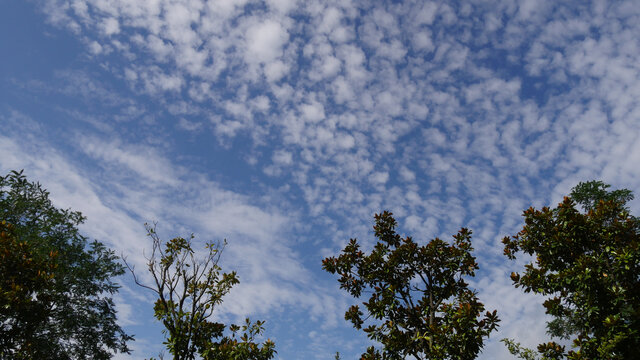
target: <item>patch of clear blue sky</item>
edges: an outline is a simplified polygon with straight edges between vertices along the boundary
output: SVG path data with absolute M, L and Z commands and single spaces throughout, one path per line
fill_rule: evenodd
M 43 14 L 34 11 L 34 3 L 29 1 L 7 1 L 3 3 L 3 10 L 0 14 L 0 50 L 3 55 L 0 71 L 4 83 L 13 78 L 33 78 L 50 77 L 52 69 L 70 66 L 77 64 L 78 55 L 83 48 L 71 34 L 53 29 L 46 23 Z

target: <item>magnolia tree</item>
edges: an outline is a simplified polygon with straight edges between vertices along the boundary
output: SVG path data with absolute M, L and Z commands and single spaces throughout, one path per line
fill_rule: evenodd
M 573 192 L 554 208 L 529 209 L 524 212 L 525 225 L 517 235 L 503 238 L 505 256 L 513 260 L 520 253 L 531 255 L 534 259 L 526 265 L 522 272 L 511 275 L 514 285 L 522 288 L 526 292 L 533 292 L 549 297 L 544 303 L 545 311 L 554 318 L 548 325 L 548 333 L 555 337 L 573 340 L 573 350 L 567 352 L 564 347 L 553 341 L 538 346 L 538 352 L 543 359 L 628 359 L 637 358 L 637 351 L 640 347 L 640 221 L 630 214 L 625 204 L 634 197 L 629 190 L 607 191 L 610 186 L 598 181 L 584 182 L 573 188 Z M 512 340 L 506 340 L 511 352 L 525 359 L 536 358 L 532 350 L 522 348 Z M 577 208 L 577 204 L 581 205 L 583 212 Z
M 499 326 L 496 311 L 483 313 L 485 308 L 464 279 L 473 276 L 478 267 L 474 256 L 472 256 L 471 231 L 462 228 L 450 243 L 436 238 L 421 247 L 409 237 L 402 238 L 395 230 L 397 224 L 390 211 L 375 215 L 374 233 L 378 240 L 370 254 L 365 254 L 357 240 L 352 238 L 339 256 L 323 259 L 323 270 L 339 275 L 339 285 L 357 299 L 367 293 L 368 299 L 362 303 L 364 310 L 358 304 L 350 308 L 345 315 L 345 319 L 351 322 L 356 329 L 363 329 L 369 338 L 382 344 L 382 349 L 371 347 L 362 355 L 362 359 L 404 359 L 410 356 L 420 359 L 475 359 L 482 349 L 485 339 Z M 364 325 L 368 319 L 374 319 L 370 324 Z

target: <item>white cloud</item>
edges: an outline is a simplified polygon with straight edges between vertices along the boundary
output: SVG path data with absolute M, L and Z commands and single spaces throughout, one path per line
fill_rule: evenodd
M 102 29 L 104 36 L 109 36 L 120 33 L 120 28 L 118 20 L 115 18 L 108 18 L 103 21 L 102 25 Z
M 377 184 L 384 184 L 388 181 L 389 177 L 389 176 L 388 172 L 376 172 L 371 175 L 370 179 L 372 183 Z
M 310 122 L 315 123 L 325 118 L 324 106 L 317 102 L 313 101 L 307 104 L 303 104 L 300 106 L 300 110 L 302 117 L 306 120 Z
M 289 68 L 286 64 L 281 61 L 274 61 L 265 65 L 264 71 L 266 79 L 270 82 L 276 82 L 282 79 L 286 75 L 289 70 Z
M 198 131 L 203 127 L 202 123 L 190 121 L 186 119 L 182 118 L 178 121 L 178 126 L 188 131 L 190 131 L 194 132 Z
M 272 8 L 281 13 L 286 13 L 290 11 L 295 8 L 298 2 L 298 0 L 267 0 L 267 2 L 271 8 Z
M 99 54 L 103 51 L 103 47 L 96 41 L 92 41 L 90 45 L 89 45 L 91 53 L 95 54 L 93 55 L 97 55 Z
M 164 157 L 161 153 L 150 147 L 142 146 L 129 146 L 120 144 L 117 142 L 108 143 L 92 137 L 80 137 L 79 144 L 84 152 L 95 159 L 106 164 L 113 164 L 119 167 L 135 173 L 149 181 L 160 184 L 177 185 L 177 176 L 180 170 L 176 170 Z
M 292 164 L 293 160 L 292 159 L 292 155 L 290 152 L 282 151 L 278 151 L 274 153 L 273 157 L 273 161 L 277 164 L 288 165 Z
M 157 60 L 162 62 L 166 61 L 168 57 L 173 51 L 173 47 L 166 42 L 162 39 L 150 33 L 144 41 L 148 47 L 151 52 L 156 56 Z
M 252 103 L 255 107 L 255 108 L 262 112 L 265 112 L 269 110 L 271 106 L 271 102 L 269 98 L 266 96 L 263 95 L 255 97 L 252 101 Z
M 414 172 L 410 170 L 405 166 L 402 166 L 400 173 L 401 176 L 405 181 L 412 182 L 415 180 L 416 176 Z
M 431 34 L 427 31 L 422 31 L 413 35 L 413 44 L 415 49 L 430 52 L 435 48 L 431 38 Z
M 287 41 L 289 37 L 287 30 L 279 22 L 272 20 L 266 20 L 266 21 L 256 24 L 248 28 L 246 38 L 248 51 L 246 60 L 251 63 L 256 61 L 266 63 L 273 61 L 282 55 L 282 47 Z

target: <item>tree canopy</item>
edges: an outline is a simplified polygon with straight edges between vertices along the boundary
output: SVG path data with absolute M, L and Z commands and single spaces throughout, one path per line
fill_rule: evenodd
M 88 242 L 87 238 L 79 233 L 78 227 L 85 219 L 79 212 L 55 208 L 49 198 L 49 193 L 38 183 L 29 182 L 22 172 L 13 171 L 7 175 L 0 177 L 0 220 L 1 226 L 0 247 L 1 288 L 0 305 L 0 357 L 20 359 L 108 359 L 116 352 L 128 353 L 127 341 L 132 340 L 117 323 L 115 305 L 111 297 L 119 288 L 112 278 L 123 273 L 124 269 L 114 254 L 98 241 Z
M 163 323 L 166 339 L 165 344 L 175 360 L 192 360 L 199 356 L 205 360 L 269 360 L 275 355 L 275 345 L 271 340 L 267 340 L 261 345 L 254 340 L 264 331 L 262 320 L 252 324 L 248 318 L 244 326 L 230 325 L 231 336 L 223 336 L 226 325 L 210 320 L 216 307 L 222 302 L 223 298 L 239 280 L 235 272 L 223 273 L 218 263 L 226 243 L 206 243 L 206 256 L 202 257 L 198 256 L 192 247 L 193 234 L 190 238 L 177 237 L 165 242 L 158 236 L 154 226 L 146 225 L 148 235 L 152 240 L 152 253 L 147 259 L 147 266 L 153 280 L 151 285 L 146 284 L 139 279 L 132 266 L 125 261 L 137 284 L 155 293 L 158 297 L 154 307 L 155 317 Z M 237 335 L 241 330 L 243 335 Z
M 546 326 L 551 337 L 573 341 L 571 351 L 555 341 L 540 344 L 534 351 L 510 339 L 502 339 L 511 353 L 525 360 L 632 359 L 640 345 L 640 219 L 630 214 L 628 203 L 634 196 L 628 189 L 613 190 L 601 181 L 579 183 L 556 207 L 525 210 L 523 230 L 502 240 L 506 257 L 512 261 L 524 254 L 532 258 L 521 271 L 510 274 L 514 287 L 546 296 L 543 306 L 552 319 Z M 119 289 L 113 278 L 125 272 L 114 253 L 98 241 L 89 242 L 77 229 L 85 219 L 80 212 L 55 208 L 41 184 L 28 181 L 22 172 L 13 171 L 0 179 L 0 359 L 110 359 L 115 352 L 130 353 L 127 342 L 133 339 L 117 323 L 113 296 Z M 470 230 L 463 228 L 449 242 L 436 238 L 421 245 L 408 236 L 397 234 L 397 222 L 389 211 L 375 215 L 375 245 L 366 253 L 358 239 L 351 239 L 338 256 L 323 259 L 322 269 L 337 276 L 341 288 L 363 302 L 346 310 L 345 319 L 382 346 L 370 346 L 362 355 L 362 359 L 398 359 L 473 360 L 482 351 L 485 341 L 499 326 L 496 311 L 487 311 L 467 282 L 479 268 L 473 253 Z M 153 226 L 145 225 L 153 249 L 146 259 L 151 282 L 144 283 L 125 260 L 138 285 L 155 292 L 154 315 L 164 325 L 165 344 L 175 360 L 270 360 L 276 353 L 272 340 L 260 341 L 265 322 L 246 319 L 243 325 L 227 325 L 212 320 L 213 313 L 239 279 L 235 272 L 224 273 L 218 264 L 227 242 L 206 242 L 203 252 L 193 249 L 193 236 L 162 241 Z
M 338 257 L 330 257 L 323 260 L 323 270 L 338 274 L 340 286 L 358 299 L 365 293 L 372 294 L 363 304 L 367 312 L 366 316 L 357 304 L 345 313 L 345 319 L 351 321 L 355 328 L 362 329 L 366 320 L 370 318 L 376 319 L 373 323 L 363 329 L 371 339 L 380 342 L 383 346 L 382 351 L 371 347 L 362 355 L 363 359 L 403 359 L 410 356 L 420 359 L 475 359 L 482 348 L 486 337 L 499 326 L 496 311 L 483 313 L 484 306 L 463 278 L 474 276 L 478 266 L 472 253 L 471 231 L 463 228 L 454 238 L 452 244 L 436 238 L 421 247 L 409 237 L 402 238 L 395 230 L 397 224 L 390 211 L 375 215 L 374 233 L 378 240 L 370 254 L 365 254 L 357 240 L 353 238 Z
M 534 256 L 534 260 L 526 264 L 522 273 L 512 273 L 511 277 L 515 286 L 523 288 L 525 292 L 538 293 L 549 297 L 544 303 L 545 311 L 555 318 L 548 324 L 549 335 L 573 340 L 574 350 L 565 352 L 565 348 L 554 342 L 539 345 L 538 350 L 545 358 L 559 359 L 565 357 L 569 359 L 635 359 L 640 342 L 640 221 L 629 213 L 626 204 L 634 195 L 628 190 L 607 191 L 609 185 L 597 181 L 585 182 L 573 188 L 573 192 L 554 208 L 545 207 L 540 210 L 530 208 L 524 212 L 525 224 L 522 230 L 514 236 L 503 238 L 505 256 L 513 260 L 519 252 Z M 584 213 L 576 208 L 577 203 L 583 207 Z

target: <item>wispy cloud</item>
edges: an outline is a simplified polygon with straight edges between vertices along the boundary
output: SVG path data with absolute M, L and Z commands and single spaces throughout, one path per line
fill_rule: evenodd
M 335 299 L 325 296 L 326 288 L 314 284 L 310 271 L 300 262 L 300 256 L 294 249 L 296 239 L 289 238 L 294 214 L 284 215 L 276 206 L 263 204 L 244 195 L 223 189 L 219 184 L 206 180 L 204 176 L 174 165 L 155 148 L 141 145 L 123 145 L 117 141 L 103 141 L 91 136 L 87 137 L 78 136 L 77 149 L 83 152 L 85 157 L 72 159 L 41 139 L 44 135 L 33 120 L 17 112 L 2 119 L 14 130 L 0 137 L 0 151 L 4 154 L 0 171 L 24 168 L 29 179 L 38 179 L 51 193 L 56 206 L 80 211 L 88 218 L 82 229 L 89 237 L 98 239 L 125 256 L 138 269 L 146 269 L 144 254 L 150 253 L 142 222 L 158 221 L 158 231 L 167 238 L 195 232 L 197 244 L 228 238 L 229 244 L 223 258 L 224 271 L 238 271 L 241 282 L 228 297 L 218 316 L 230 317 L 236 321 L 245 316 L 280 311 L 284 305 L 307 309 L 317 321 L 336 323 Z M 131 296 L 132 282 L 126 281 L 128 290 L 120 294 L 116 301 L 125 326 L 137 325 L 146 320 L 130 310 L 134 307 L 150 306 Z M 81 166 L 87 160 L 95 162 L 90 171 Z M 143 271 L 141 278 L 148 279 Z

